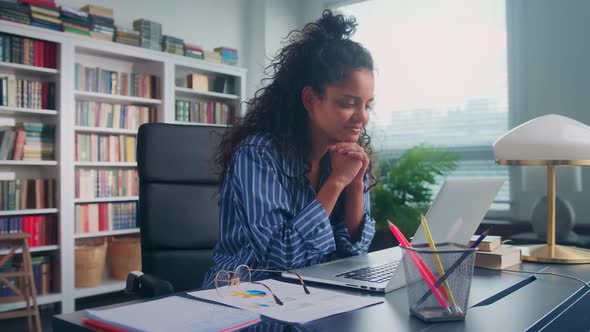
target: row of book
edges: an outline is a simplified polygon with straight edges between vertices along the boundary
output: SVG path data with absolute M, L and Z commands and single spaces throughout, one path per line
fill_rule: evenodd
M 15 75 L 11 74 L 6 74 L 0 73 L 0 105 L 3 106 L 28 108 L 37 109 L 55 109 L 55 82 L 44 82 L 35 80 L 17 79 Z
M 41 40 L 22 37 L 4 33 L 0 33 L 0 61 L 55 69 L 57 67 L 56 64 L 57 44 Z
M 35 179 L 26 179 L 4 180 L 0 180 L 0 210 L 13 210 L 36 209 L 55 208 L 55 179 L 50 179 L 39 178 Z
M 26 216 L 22 216 L 0 217 L 0 234 L 22 233 L 21 232 L 30 234 L 28 241 L 28 245 L 31 247 L 54 245 L 57 243 L 57 231 L 58 227 L 56 215 L 28 215 Z
M 14 118 L 0 118 L 0 160 L 54 160 L 55 127 L 51 125 L 46 125 L 42 123 L 24 122 L 15 124 Z
M 136 215 L 137 211 L 137 206 L 136 202 L 126 202 L 120 203 L 115 203 L 80 204 L 75 207 L 75 234 L 93 233 L 101 231 L 108 231 L 135 228 L 138 227 Z
M 111 94 L 149 98 L 157 98 L 157 76 L 149 74 L 128 73 L 112 71 L 100 68 L 87 67 L 79 63 L 75 63 L 75 88 L 78 90 Z
M 107 128 L 124 129 L 137 130 L 141 124 L 156 121 L 156 108 L 146 106 L 114 104 L 89 101 L 76 101 L 76 125 L 81 126 Z
M 234 122 L 234 118 L 231 106 L 225 103 L 208 101 L 200 101 L 194 102 L 187 100 L 176 100 L 175 111 L 175 116 L 177 121 L 212 124 L 229 125 Z
M 86 199 L 90 198 L 109 197 L 139 196 L 139 183 L 137 171 L 135 169 L 127 170 L 112 170 L 76 169 L 76 175 L 75 192 L 76 198 L 81 198 Z
M 46 255 L 32 255 L 31 260 L 32 270 L 36 294 L 41 295 L 49 294 L 58 291 L 56 272 L 57 270 L 54 256 L 45 254 Z M 18 255 L 12 257 L 0 267 L 0 272 L 13 272 L 22 271 L 22 256 Z M 17 295 L 9 286 L 3 283 L 0 283 L 0 298 L 5 297 L 12 297 Z M 18 289 L 25 289 L 21 283 L 23 282 L 23 278 L 17 277 L 6 277 L 5 279 L 12 285 Z
M 136 162 L 136 137 L 121 135 L 110 135 L 88 134 L 76 133 L 76 161 L 113 162 Z

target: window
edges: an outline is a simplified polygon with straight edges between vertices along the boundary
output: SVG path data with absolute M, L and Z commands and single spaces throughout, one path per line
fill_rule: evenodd
M 371 51 L 375 61 L 376 103 L 369 129 L 379 159 L 394 159 L 407 149 L 422 143 L 452 150 L 458 153 L 462 158 L 458 168 L 451 176 L 502 176 L 508 178 L 508 168 L 495 165 L 491 143 L 508 130 L 507 81 L 507 49 L 504 1 L 492 0 L 373 0 L 338 6 L 336 10 L 347 15 L 355 15 L 359 24 L 354 39 Z M 509 185 L 507 181 L 496 198 L 493 208 L 507 210 L 510 202 Z

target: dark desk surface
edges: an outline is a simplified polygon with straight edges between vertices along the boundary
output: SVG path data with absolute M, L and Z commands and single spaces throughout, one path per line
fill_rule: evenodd
M 293 330 L 332 331 L 379 331 L 383 330 L 412 331 L 520 331 L 528 330 L 560 331 L 590 331 L 590 318 L 586 317 L 590 304 L 590 293 L 588 288 L 573 280 L 553 276 L 537 275 L 538 279 L 492 304 L 480 307 L 470 308 L 464 321 L 428 324 L 409 315 L 406 288 L 399 289 L 384 295 L 339 289 L 356 295 L 384 297 L 385 303 L 322 319 L 300 326 L 296 326 Z M 529 276 L 525 274 L 476 269 L 472 283 L 469 305 L 473 305 L 515 284 Z M 566 274 L 588 281 L 590 280 L 590 265 L 559 265 L 525 263 L 512 269 L 536 271 L 546 268 L 545 272 L 550 272 Z M 53 320 L 54 331 L 91 331 L 81 324 L 84 312 L 76 312 L 70 314 L 56 315 Z M 257 331 L 282 331 L 287 325 L 274 321 L 264 321 L 250 328 Z

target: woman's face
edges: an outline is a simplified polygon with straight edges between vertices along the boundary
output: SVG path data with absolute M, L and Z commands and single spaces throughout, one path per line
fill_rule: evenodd
M 313 134 L 325 143 L 330 144 L 341 142 L 357 142 L 362 130 L 368 123 L 370 110 L 374 99 L 374 80 L 373 73 L 366 69 L 358 69 L 351 72 L 346 80 L 326 86 L 324 96 L 319 96 L 310 88 L 304 89 L 303 98 L 310 120 Z

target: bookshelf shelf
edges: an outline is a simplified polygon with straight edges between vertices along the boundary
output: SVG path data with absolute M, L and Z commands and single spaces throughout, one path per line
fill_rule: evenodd
M 181 87 L 176 87 L 175 90 L 178 97 L 197 97 L 201 96 L 210 98 L 214 98 L 228 100 L 235 100 L 239 98 L 237 95 L 221 93 L 206 91 L 193 90 L 193 89 Z
M 180 121 L 176 120 L 172 123 L 185 125 L 200 126 L 219 127 L 226 128 L 224 127 L 228 127 L 228 125 L 218 124 L 213 124 L 196 122 L 192 122 Z
M 136 167 L 138 163 L 134 162 L 93 162 L 77 161 L 73 164 L 78 167 Z
M 61 293 L 50 293 L 52 294 L 37 295 L 37 299 L 38 305 L 42 305 L 47 304 L 61 302 L 63 297 Z M 19 301 L 10 303 L 0 304 L 0 312 L 8 311 L 13 310 L 20 309 L 25 307 L 25 301 Z
M 49 68 L 34 66 L 21 64 L 5 62 L 0 62 L 0 69 L 9 70 L 16 74 L 24 73 L 31 74 L 29 73 L 44 74 L 49 74 L 54 75 L 60 72 L 56 69 Z
M 80 288 L 76 288 L 74 294 L 75 298 L 79 298 L 101 294 L 115 292 L 124 290 L 126 283 L 125 281 L 115 280 L 108 279 L 103 281 L 102 285 L 96 287 Z
M 124 229 L 109 231 L 105 231 L 93 233 L 85 233 L 75 234 L 75 238 L 77 239 L 88 238 L 96 237 L 109 236 L 117 235 L 132 234 L 138 233 L 140 232 L 139 228 L 131 228 L 129 229 Z
M 160 99 L 143 98 L 139 97 L 127 96 L 110 94 L 84 91 L 76 90 L 75 95 L 76 99 L 83 100 L 95 101 L 104 102 L 109 102 L 123 104 L 135 104 L 154 105 L 158 105 L 163 103 Z
M 49 160 L 0 160 L 0 165 L 17 166 L 54 166 L 58 164 L 58 162 L 57 161 Z
M 112 202 L 132 201 L 136 201 L 140 198 L 137 196 L 123 196 L 121 197 L 111 197 L 89 198 L 77 198 L 73 201 L 77 204 L 86 203 L 91 203 Z
M 57 213 L 59 209 L 53 208 L 50 208 L 46 209 L 36 209 L 14 210 L 4 210 L 0 211 L 0 217 L 6 216 L 23 215 L 49 214 L 56 213 Z
M 58 114 L 59 113 L 55 110 L 35 109 L 18 107 L 0 106 L 0 114 L 7 115 L 17 115 L 21 114 L 26 115 L 32 114 L 37 115 L 41 115 L 54 116 Z
M 126 129 L 108 128 L 96 127 L 76 126 L 75 129 L 76 132 L 93 133 L 117 134 L 130 135 L 137 135 L 137 130 Z
M 29 250 L 31 252 L 38 252 L 51 251 L 58 250 L 60 246 L 56 245 L 46 245 L 48 246 L 44 246 L 30 247 Z M 10 250 L 4 249 L 0 249 L 0 255 L 6 255 L 9 251 Z M 15 252 L 18 253 L 22 253 L 22 251 L 23 250 L 19 249 Z

